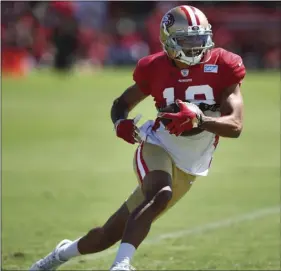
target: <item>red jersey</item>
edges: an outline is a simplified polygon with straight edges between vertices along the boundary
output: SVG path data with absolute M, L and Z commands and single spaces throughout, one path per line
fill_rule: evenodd
M 156 107 L 163 107 L 174 102 L 176 99 L 187 100 L 191 102 L 198 103 L 202 102 L 210 104 L 220 104 L 221 93 L 229 86 L 241 83 L 246 73 L 241 57 L 235 54 L 220 48 L 211 49 L 211 57 L 207 62 L 181 69 L 177 67 L 168 57 L 165 52 L 160 52 L 140 59 L 134 71 L 133 78 L 143 93 L 154 97 Z

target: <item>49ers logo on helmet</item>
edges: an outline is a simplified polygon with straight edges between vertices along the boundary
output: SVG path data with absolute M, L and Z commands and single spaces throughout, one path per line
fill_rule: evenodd
M 163 21 L 162 22 L 167 28 L 172 26 L 174 24 L 175 20 L 174 16 L 170 13 L 166 14 L 163 18 Z

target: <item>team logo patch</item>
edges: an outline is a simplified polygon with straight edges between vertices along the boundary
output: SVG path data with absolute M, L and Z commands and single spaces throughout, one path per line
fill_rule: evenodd
M 206 64 L 204 66 L 204 72 L 213 73 L 218 73 L 218 65 L 214 65 Z
M 162 25 L 163 23 L 166 27 L 167 28 L 171 27 L 171 26 L 174 24 L 175 20 L 174 16 L 170 13 L 166 14 L 163 18 Z
M 188 69 L 185 69 L 181 70 L 181 72 L 182 76 L 186 77 L 187 75 L 188 77 L 189 71 Z

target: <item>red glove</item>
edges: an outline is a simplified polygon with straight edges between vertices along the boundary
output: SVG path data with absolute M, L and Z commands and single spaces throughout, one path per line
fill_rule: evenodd
M 176 113 L 159 113 L 158 116 L 162 118 L 166 118 L 172 120 L 166 127 L 170 134 L 174 134 L 178 137 L 182 132 L 192 130 L 190 129 L 196 128 L 200 124 L 201 118 L 203 114 L 202 112 L 197 105 L 191 103 L 187 103 L 180 100 L 176 100 L 176 104 L 179 106 L 180 112 Z
M 140 116 L 135 117 L 137 118 L 131 119 L 124 119 L 118 120 L 115 124 L 116 135 L 120 138 L 131 144 L 135 144 L 136 142 L 140 142 L 140 138 L 138 134 L 139 132 L 139 130 L 135 124 L 139 121 L 140 117 Z

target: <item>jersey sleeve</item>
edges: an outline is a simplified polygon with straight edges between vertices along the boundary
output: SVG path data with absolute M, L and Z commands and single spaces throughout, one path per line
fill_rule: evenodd
M 225 87 L 232 86 L 230 85 L 237 84 L 241 84 L 246 74 L 246 70 L 241 57 L 235 54 L 229 53 L 225 60 L 225 70 L 224 83 Z
M 140 89 L 145 95 L 150 95 L 151 93 L 150 83 L 149 68 L 149 64 L 146 59 L 147 58 L 143 58 L 139 60 L 133 73 L 133 79 Z

